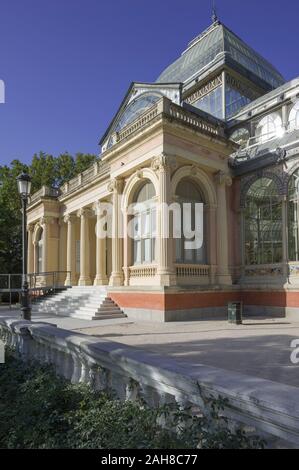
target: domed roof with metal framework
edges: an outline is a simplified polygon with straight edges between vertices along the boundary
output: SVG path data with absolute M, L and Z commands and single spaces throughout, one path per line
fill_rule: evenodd
M 257 83 L 266 90 L 270 90 L 282 85 L 285 81 L 283 77 L 276 68 L 219 21 L 215 16 L 213 24 L 201 34 L 194 39 L 189 43 L 187 48 L 177 60 L 166 68 L 160 75 L 156 82 L 186 82 L 195 77 L 199 77 L 215 66 L 220 66 L 227 65 L 248 78 Z

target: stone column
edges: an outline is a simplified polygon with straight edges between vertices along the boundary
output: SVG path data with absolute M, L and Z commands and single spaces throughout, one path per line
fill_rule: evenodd
M 215 204 L 211 204 L 206 207 L 208 218 L 207 222 L 208 224 L 208 235 L 206 229 L 203 236 L 207 236 L 208 242 L 208 263 L 210 266 L 210 283 L 214 285 L 216 278 L 217 262 L 217 258 L 216 254 L 217 252 L 216 229 L 216 213 L 217 207 Z
M 94 285 L 108 285 L 108 280 L 106 272 L 106 237 L 101 236 L 100 229 L 101 223 L 101 219 L 103 215 L 100 210 L 100 203 L 95 206 L 97 218 L 96 235 L 96 275 L 94 281 Z
M 66 269 L 68 272 L 65 281 L 65 285 L 74 285 L 75 281 L 76 268 L 75 241 L 75 228 L 76 216 L 70 214 L 64 217 L 64 221 L 67 225 L 67 258 Z
M 125 231 L 124 229 L 123 251 L 123 263 L 124 281 L 124 285 L 127 286 L 130 284 L 130 266 L 132 263 L 132 240 L 129 236 L 128 232 L 126 228 L 131 220 L 131 216 L 128 215 L 127 210 L 126 208 L 123 217 L 124 225 Z
M 50 217 L 42 217 L 40 221 L 40 224 L 43 230 L 43 235 L 42 256 L 42 272 L 45 272 L 44 273 L 48 271 L 48 261 L 49 241 L 49 225 L 51 222 L 52 218 Z
M 112 258 L 112 270 L 111 275 L 109 281 L 109 285 L 114 286 L 118 286 L 123 285 L 123 281 L 124 279 L 122 267 L 123 267 L 122 257 L 123 253 L 123 239 L 122 218 L 120 202 L 121 194 L 123 186 L 123 181 L 120 179 L 112 179 L 108 186 L 108 190 L 112 192 Z
M 220 170 L 216 175 L 217 191 L 217 280 L 219 284 L 229 285 L 232 283 L 231 276 L 229 272 L 228 245 L 228 234 L 227 211 L 226 186 L 230 186 L 232 183 L 231 177 Z
M 171 231 L 172 227 L 169 218 L 169 213 L 168 208 L 171 203 L 171 168 L 175 163 L 172 157 L 168 157 L 164 154 L 154 160 L 151 167 L 157 172 L 159 183 L 158 205 L 157 209 L 158 215 L 158 234 L 157 238 L 158 244 L 158 264 L 157 273 L 160 278 L 160 282 L 162 286 L 176 285 L 176 277 L 174 269 L 174 245 Z
M 89 222 L 90 210 L 85 208 L 79 209 L 78 215 L 81 219 L 80 234 L 80 275 L 78 285 L 82 286 L 86 286 L 91 285 L 90 272 L 90 255 L 89 232 Z
M 34 225 L 32 224 L 30 224 L 27 229 L 28 231 L 28 268 L 27 266 L 28 272 L 29 274 L 34 272 L 35 271 L 34 266 L 34 250 L 33 239 Z

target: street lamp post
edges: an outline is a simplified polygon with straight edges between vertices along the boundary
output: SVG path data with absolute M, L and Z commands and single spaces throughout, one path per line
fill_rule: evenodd
M 21 303 L 21 318 L 25 320 L 31 320 L 31 310 L 29 300 L 29 288 L 27 278 L 27 249 L 28 251 L 27 242 L 27 214 L 26 214 L 28 198 L 30 194 L 31 186 L 31 179 L 29 175 L 23 172 L 17 179 L 18 187 L 18 191 L 20 195 L 22 203 L 22 280 Z

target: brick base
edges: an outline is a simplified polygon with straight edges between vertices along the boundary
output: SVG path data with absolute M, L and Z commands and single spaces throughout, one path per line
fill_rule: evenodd
M 109 296 L 127 313 L 129 317 L 148 320 L 167 321 L 226 318 L 228 302 L 235 301 L 242 301 L 244 306 L 245 313 L 252 314 L 261 314 L 276 316 L 276 315 L 283 316 L 289 309 L 294 313 L 298 308 L 298 319 L 299 317 L 299 291 L 289 291 L 285 290 L 277 291 L 241 291 L 236 289 L 235 291 L 180 291 L 176 292 L 158 291 L 139 291 L 126 289 L 125 291 L 118 290 L 109 292 Z

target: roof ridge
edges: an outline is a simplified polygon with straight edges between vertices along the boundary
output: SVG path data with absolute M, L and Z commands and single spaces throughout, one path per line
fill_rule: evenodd
M 181 54 L 181 56 L 185 54 L 187 52 L 194 46 L 208 35 L 222 24 L 218 19 L 217 21 L 213 23 L 201 33 L 194 38 L 188 43 L 187 47 Z

